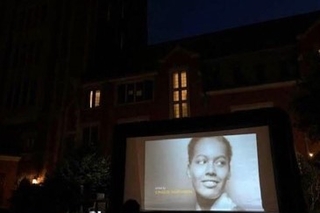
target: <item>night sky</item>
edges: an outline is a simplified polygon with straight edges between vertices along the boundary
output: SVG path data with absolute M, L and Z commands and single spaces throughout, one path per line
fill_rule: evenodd
M 174 40 L 191 36 L 204 34 L 221 30 L 265 21 L 320 10 L 320 0 L 148 0 L 148 40 L 149 44 L 159 43 L 170 40 Z

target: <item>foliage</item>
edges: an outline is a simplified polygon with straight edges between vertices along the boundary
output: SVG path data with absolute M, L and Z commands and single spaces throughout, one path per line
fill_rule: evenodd
M 48 177 L 44 183 L 42 187 L 44 188 L 44 192 L 43 194 L 46 198 L 46 202 L 45 202 L 47 207 L 46 212 L 50 212 L 54 213 L 59 212 L 64 212 L 68 211 L 71 212 L 75 212 L 78 208 L 81 202 L 82 197 L 81 196 L 79 186 L 75 183 L 73 183 L 63 179 L 55 177 Z
M 37 201 L 40 196 L 41 192 L 41 188 L 37 186 L 31 184 L 29 180 L 25 179 L 23 179 L 20 183 L 18 188 L 15 190 L 11 199 L 11 210 L 14 212 L 24 213 L 35 212 L 35 213 L 40 212 L 40 206 L 37 206 Z
M 69 183 L 62 180 L 52 179 L 48 179 L 43 185 L 39 185 L 31 184 L 28 179 L 24 179 L 19 185 L 17 189 L 15 190 L 11 199 L 11 208 L 12 212 L 19 213 L 40 213 L 44 212 L 51 213 L 64 212 L 68 211 L 75 212 L 79 205 L 81 197 L 78 188 L 75 184 Z
M 63 209 L 73 212 L 81 205 L 88 206 L 93 205 L 88 201 L 92 198 L 95 198 L 97 192 L 105 193 L 108 197 L 111 178 L 111 166 L 110 157 L 107 157 L 100 153 L 96 147 L 90 146 L 83 146 L 70 153 L 58 164 L 53 175 L 46 180 L 47 187 L 55 191 L 52 195 L 55 204 Z
M 16 191 L 15 191 L 11 200 L 13 212 L 20 213 L 30 213 L 45 212 L 49 213 L 66 212 L 78 212 L 80 204 L 86 206 L 91 195 L 97 192 L 103 192 L 108 194 L 111 176 L 110 166 L 110 158 L 105 156 L 98 152 L 96 148 L 92 147 L 81 147 L 71 153 L 58 164 L 54 172 L 46 177 L 44 183 L 41 185 L 33 185 L 26 179 L 22 180 Z
M 320 167 L 318 167 L 317 163 L 317 159 L 318 157 L 311 159 L 306 159 L 300 154 L 298 154 L 297 157 L 300 170 L 302 188 L 304 193 L 304 195 L 309 211 L 310 212 L 314 212 L 320 208 Z
M 297 85 L 297 89 L 295 93 L 291 104 L 291 108 L 293 113 L 296 127 L 305 132 L 308 137 L 313 141 L 319 141 L 320 137 L 320 59 L 318 53 L 309 52 L 304 58 L 306 64 L 307 70 L 307 74 L 299 81 Z
M 71 183 L 75 183 L 80 186 L 82 185 L 89 186 L 99 191 L 107 193 L 109 187 L 111 176 L 111 172 L 110 157 L 106 157 L 101 154 L 97 151 L 95 147 L 81 147 L 81 148 L 72 153 L 61 162 L 56 169 L 54 175 L 55 177 L 66 181 Z

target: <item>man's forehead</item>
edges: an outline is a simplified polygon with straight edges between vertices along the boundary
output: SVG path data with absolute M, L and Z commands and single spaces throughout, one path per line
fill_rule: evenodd
M 198 152 L 206 152 L 210 153 L 221 152 L 219 153 L 224 152 L 226 155 L 227 149 L 227 148 L 226 144 L 222 141 L 215 138 L 203 138 L 198 141 L 194 148 L 195 150 L 193 151 Z

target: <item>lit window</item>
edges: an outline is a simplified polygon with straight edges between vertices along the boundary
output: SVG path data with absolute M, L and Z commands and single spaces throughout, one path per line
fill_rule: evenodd
M 181 95 L 181 100 L 185 101 L 186 99 L 187 101 L 187 90 L 182 90 L 181 93 L 182 97 Z
M 174 91 L 173 94 L 173 101 L 179 101 L 179 91 Z
M 91 109 L 93 106 L 93 91 L 90 91 L 90 95 L 89 102 L 90 102 L 89 105 Z
M 174 73 L 173 76 L 173 88 L 178 88 L 179 86 L 179 74 L 178 73 Z
M 101 94 L 100 90 L 90 90 L 89 93 L 88 107 L 90 108 L 99 107 L 100 105 L 100 96 Z
M 180 116 L 180 108 L 179 104 L 174 104 L 174 112 L 175 118 L 179 118 Z
M 188 108 L 187 103 L 182 103 L 182 117 L 187 117 L 188 115 Z
M 174 118 L 187 117 L 188 115 L 188 101 L 187 82 L 187 75 L 186 71 L 182 71 L 178 72 L 174 72 L 172 76 L 172 98 L 173 114 Z
M 186 87 L 187 85 L 187 83 L 186 72 L 182 72 L 181 75 L 180 80 L 181 78 L 181 87 Z
M 94 108 L 95 107 L 101 106 L 100 105 L 100 90 L 97 90 L 95 94 Z

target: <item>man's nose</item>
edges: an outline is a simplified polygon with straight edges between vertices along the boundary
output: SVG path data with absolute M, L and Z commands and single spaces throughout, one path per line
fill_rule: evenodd
M 214 175 L 215 177 L 216 173 L 216 169 L 215 166 L 213 162 L 209 162 L 206 167 L 206 175 Z

